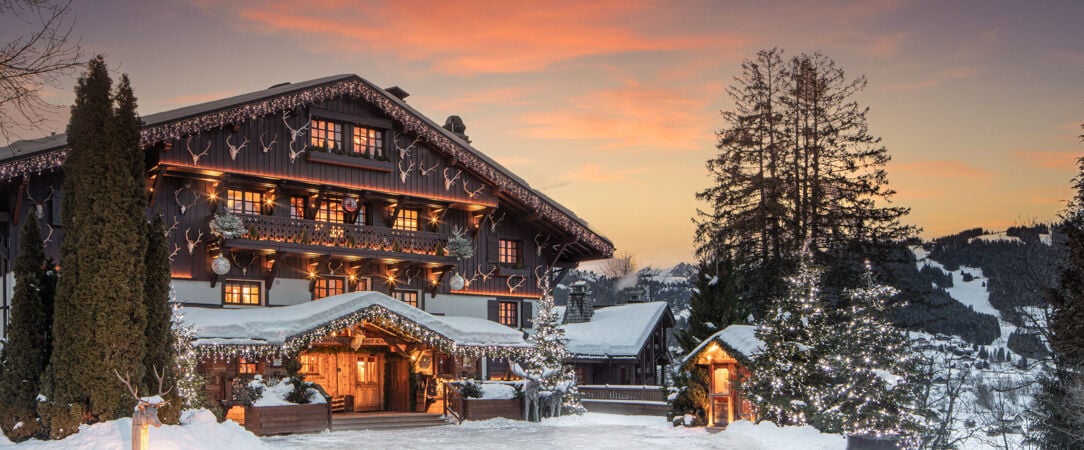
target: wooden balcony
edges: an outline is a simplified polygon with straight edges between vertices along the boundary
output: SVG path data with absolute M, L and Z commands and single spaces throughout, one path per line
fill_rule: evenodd
M 238 214 L 248 232 L 244 236 L 226 241 L 226 247 L 237 248 L 265 249 L 289 252 L 327 254 L 332 247 L 335 254 L 446 264 L 454 263 L 454 258 L 445 255 L 443 250 L 449 237 L 440 233 L 399 230 L 379 227 L 306 220 L 260 215 Z

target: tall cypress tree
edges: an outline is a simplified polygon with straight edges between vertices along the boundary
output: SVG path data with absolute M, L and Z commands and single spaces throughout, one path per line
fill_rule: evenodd
M 172 330 L 172 310 L 169 304 L 170 294 L 170 264 L 164 222 L 161 216 L 156 215 L 146 229 L 146 233 L 148 245 L 144 265 L 145 270 L 144 293 L 145 306 L 147 313 L 147 323 L 145 335 L 144 377 L 143 382 L 145 389 L 141 392 L 153 392 L 157 387 L 157 380 L 154 372 L 156 368 L 164 377 L 165 386 L 175 385 L 177 372 L 174 340 Z M 159 411 L 159 418 L 166 423 L 178 423 L 181 402 L 175 400 Z
M 143 301 L 146 210 L 142 179 L 137 179 L 134 158 L 143 159 L 139 150 L 138 119 L 135 115 L 135 99 L 125 79 L 115 97 L 111 95 L 112 82 L 103 59 L 99 56 L 91 61 L 76 87 L 76 98 L 68 128 L 69 155 L 66 161 L 62 213 L 65 236 L 61 249 L 62 276 L 58 287 L 54 331 L 54 349 L 45 381 L 51 422 L 50 436 L 60 438 L 75 432 L 78 422 L 107 420 L 129 414 L 135 402 L 114 376 L 113 371 L 128 375 L 137 382 L 143 378 L 144 332 L 146 325 L 146 310 Z
M 36 407 L 40 386 L 40 379 L 48 362 L 51 349 L 52 306 L 54 291 L 49 285 L 56 282 L 43 252 L 43 243 L 37 220 L 31 212 L 27 217 L 20 236 L 20 250 L 14 264 L 15 285 L 8 340 L 0 354 L 0 427 L 14 442 L 22 441 L 35 436 L 39 430 Z

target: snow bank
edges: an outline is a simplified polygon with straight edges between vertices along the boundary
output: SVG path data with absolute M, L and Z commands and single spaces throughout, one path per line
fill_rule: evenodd
M 294 387 L 293 383 L 288 383 L 284 380 L 277 383 L 272 386 L 268 386 L 264 384 L 261 377 L 257 376 L 257 379 L 252 380 L 249 384 L 250 386 L 263 388 L 262 395 L 259 400 L 253 403 L 253 406 L 273 406 L 294 405 L 296 404 L 286 400 L 286 398 L 292 391 Z M 311 404 L 321 404 L 326 403 L 326 399 L 320 393 L 317 389 L 312 388 L 308 389 Z
M 205 410 L 186 411 L 182 418 L 183 425 L 164 425 L 159 428 L 149 428 L 149 446 L 156 450 L 175 450 L 264 449 L 268 448 L 260 439 L 233 421 L 218 423 L 213 414 Z M 79 433 L 58 441 L 43 441 L 31 440 L 9 447 L 16 449 L 65 449 L 126 450 L 131 446 L 131 418 L 124 418 L 117 420 L 91 425 L 81 425 Z M 5 438 L 0 444 L 10 444 Z
M 578 356 L 636 356 L 640 351 L 653 330 L 655 325 L 665 312 L 668 305 L 666 302 L 647 302 L 649 303 L 630 304 L 596 309 L 590 322 L 561 325 L 565 331 L 565 336 L 568 340 L 566 346 L 569 351 Z
M 515 391 L 514 387 L 508 384 L 496 383 L 482 383 L 481 386 L 483 399 L 512 399 L 515 395 Z

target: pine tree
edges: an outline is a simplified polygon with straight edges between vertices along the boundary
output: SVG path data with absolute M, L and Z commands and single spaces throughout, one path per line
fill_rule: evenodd
M 40 430 L 36 409 L 41 377 L 48 362 L 51 351 L 52 308 L 55 280 L 52 266 L 44 256 L 42 239 L 36 217 L 32 213 L 27 215 L 25 223 L 21 231 L 19 253 L 14 262 L 15 287 L 12 299 L 11 319 L 8 326 L 9 336 L 0 353 L 0 426 L 10 439 L 19 442 L 36 436 Z
M 811 252 L 805 248 L 801 255 L 797 275 L 787 278 L 788 296 L 773 299 L 765 318 L 756 329 L 756 337 L 764 342 L 764 349 L 754 357 L 750 368 L 751 376 L 742 383 L 742 388 L 758 409 L 759 419 L 771 421 L 779 425 L 805 425 L 811 416 L 822 408 L 823 403 L 833 389 L 826 378 L 820 363 L 831 350 L 830 331 L 820 298 L 820 282 L 821 270 L 813 265 Z
M 918 430 L 912 419 L 915 391 L 910 382 L 915 371 L 915 358 L 905 332 L 891 324 L 889 320 L 894 306 L 890 301 L 898 293 L 893 287 L 875 284 L 872 269 L 867 263 L 863 286 L 848 291 L 849 307 L 845 313 L 846 321 L 833 325 L 832 338 L 837 344 L 832 352 L 825 354 L 819 366 L 827 372 L 826 377 L 834 387 L 810 421 L 821 431 L 865 435 L 904 435 Z
M 554 304 L 554 300 L 547 276 L 543 280 L 543 294 L 537 303 L 538 311 L 534 322 L 535 328 L 530 340 L 534 348 L 527 358 L 519 364 L 528 375 L 541 378 L 542 388 L 549 389 L 561 387 L 565 389 L 562 407 L 564 413 L 581 414 L 586 411 L 581 402 L 581 395 L 578 391 L 573 367 L 564 363 L 572 356 L 566 346 L 567 340 Z
M 1084 427 L 1084 415 L 1078 405 L 1073 405 L 1071 393 L 1084 375 L 1084 158 L 1079 158 L 1078 163 L 1079 173 L 1074 180 L 1075 196 L 1062 216 L 1063 221 L 1060 227 L 1065 239 L 1066 258 L 1060 274 L 1060 286 L 1048 289 L 1046 295 L 1050 308 L 1047 326 L 1047 337 L 1051 353 L 1051 363 L 1049 368 L 1040 381 L 1042 389 L 1036 399 L 1038 407 L 1038 427 L 1044 449 L 1084 448 L 1084 435 L 1080 432 Z
M 145 370 L 142 392 L 152 392 L 158 387 L 154 371 L 157 370 L 164 374 L 164 386 L 172 386 L 176 379 L 176 356 L 172 330 L 172 309 L 169 304 L 170 298 L 170 264 L 164 222 L 161 216 L 156 215 L 146 229 L 147 247 L 144 264 L 145 276 L 143 293 L 147 315 L 147 324 L 145 332 L 145 353 L 143 363 Z M 175 424 L 179 421 L 181 401 L 172 401 L 159 410 L 159 418 L 164 423 Z
M 740 299 L 738 276 L 729 262 L 709 263 L 705 262 L 700 264 L 695 288 L 690 299 L 690 312 L 687 328 L 675 331 L 675 339 L 682 348 L 683 353 L 687 353 L 713 334 L 731 324 L 744 322 L 748 312 Z
M 113 374 L 114 370 L 138 380 L 143 378 L 143 332 L 146 327 L 146 313 L 143 301 L 146 209 L 142 178 L 137 179 L 134 158 L 142 159 L 139 144 L 138 119 L 135 115 L 135 99 L 125 78 L 115 96 L 111 96 L 112 83 L 103 59 L 98 57 L 90 61 L 87 71 L 79 80 L 67 134 L 69 153 L 64 165 L 65 176 L 62 215 L 65 237 L 61 249 L 61 265 L 64 271 L 58 286 L 54 324 L 54 350 L 43 383 L 48 401 L 40 406 L 53 438 L 61 438 L 75 432 L 79 422 L 107 420 L 130 414 L 135 402 Z
M 895 193 L 888 188 L 885 166 L 890 159 L 884 146 L 868 132 L 867 109 L 860 107 L 853 99 L 867 85 L 864 76 L 849 80 L 833 60 L 818 54 L 800 54 L 784 62 L 781 49 L 759 51 L 755 59 L 742 62 L 742 73 L 727 90 L 735 106 L 722 114 L 727 126 L 719 132 L 718 155 L 706 163 L 714 185 L 697 194 L 698 199 L 709 203 L 710 211 L 697 211 L 696 254 L 706 261 L 730 255 L 744 278 L 743 294 L 758 318 L 765 314 L 767 301 L 785 295 L 784 274 L 791 273 L 797 262 L 793 257 L 806 240 L 812 240 L 811 248 L 817 249 L 817 258 L 831 269 L 829 287 L 853 285 L 858 278 L 861 260 L 852 261 L 854 254 L 880 258 L 897 242 L 914 234 L 915 229 L 899 222 L 909 209 L 880 205 Z

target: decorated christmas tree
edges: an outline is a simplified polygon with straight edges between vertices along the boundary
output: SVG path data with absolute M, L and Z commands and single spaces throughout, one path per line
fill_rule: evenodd
M 567 340 L 554 304 L 548 273 L 541 282 L 543 293 L 537 304 L 539 309 L 535 321 L 535 329 L 529 340 L 534 344 L 534 350 L 520 364 L 525 374 L 532 378 L 539 378 L 543 389 L 564 391 L 562 409 L 563 413 L 581 414 L 587 411 L 580 402 L 581 396 L 576 386 L 576 380 L 573 368 L 563 363 L 571 356 L 566 347 Z

